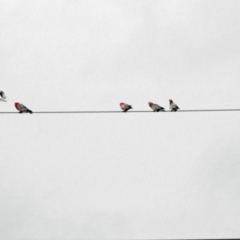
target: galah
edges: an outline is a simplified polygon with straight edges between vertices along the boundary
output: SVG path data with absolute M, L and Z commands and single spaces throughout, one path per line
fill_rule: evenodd
M 148 102 L 149 107 L 152 108 L 152 109 L 154 112 L 165 111 L 163 107 L 162 107 L 157 104 L 150 102 Z
M 31 113 L 32 115 L 32 111 L 22 104 L 17 102 L 15 102 L 15 106 L 16 108 L 19 112 L 20 113 Z
M 132 106 L 128 104 L 122 102 L 121 101 L 120 106 L 124 113 L 125 112 L 126 112 L 130 109 L 132 109 Z
M 2 101 L 6 102 L 6 96 L 4 92 L 2 91 L 0 91 L 0 101 Z
M 179 108 L 171 99 L 169 100 L 171 112 L 174 112 L 172 111 L 176 112 Z

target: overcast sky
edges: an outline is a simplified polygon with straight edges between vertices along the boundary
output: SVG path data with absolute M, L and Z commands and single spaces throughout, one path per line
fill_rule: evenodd
M 169 238 L 223 238 L 240 237 L 240 149 L 239 145 L 240 127 L 240 112 L 212 112 L 184 113 L 75 114 L 65 115 L 15 114 L 1 115 L 0 182 L 0 239 L 73 239 L 106 238 L 110 239 Z M 14 101 L 21 102 L 34 111 L 81 110 L 120 110 L 119 103 L 123 101 L 133 105 L 134 110 L 149 110 L 147 102 L 151 101 L 169 109 L 168 98 L 173 99 L 183 109 L 240 108 L 240 0 L 162 0 L 157 1 L 137 0 L 0 0 L 0 90 L 4 90 L 8 98 L 6 103 L 0 102 L 0 111 L 15 111 Z

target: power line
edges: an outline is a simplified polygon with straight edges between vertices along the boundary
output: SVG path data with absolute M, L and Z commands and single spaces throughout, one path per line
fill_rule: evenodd
M 93 113 L 97 114 L 108 113 L 108 114 L 113 113 L 124 113 L 121 111 L 37 111 L 32 113 L 37 114 L 89 114 Z M 196 112 L 229 112 L 240 111 L 240 109 L 202 109 L 196 110 L 196 109 L 194 110 L 178 110 L 177 113 Z M 132 113 L 153 113 L 153 111 L 149 110 L 146 111 L 144 110 L 140 111 L 128 111 L 127 114 Z M 0 112 L 0 114 L 19 114 L 19 112 L 15 112 Z M 167 110 L 165 113 L 172 112 L 171 111 L 171 110 Z M 164 113 L 165 112 L 161 112 L 162 113 Z

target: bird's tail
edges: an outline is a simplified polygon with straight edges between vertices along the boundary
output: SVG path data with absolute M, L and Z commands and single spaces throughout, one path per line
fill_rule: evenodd
M 32 114 L 33 112 L 32 111 L 28 109 L 28 112 Z

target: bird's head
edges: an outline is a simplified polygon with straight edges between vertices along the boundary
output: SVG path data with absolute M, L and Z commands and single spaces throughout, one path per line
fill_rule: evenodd
M 170 98 L 169 100 L 170 104 L 173 103 L 173 102 Z
M 121 101 L 120 106 L 123 106 L 125 104 L 122 102 Z
M 150 107 L 154 104 L 152 102 L 148 102 L 148 104 Z
M 15 107 L 17 108 L 19 104 L 18 102 L 15 102 Z

